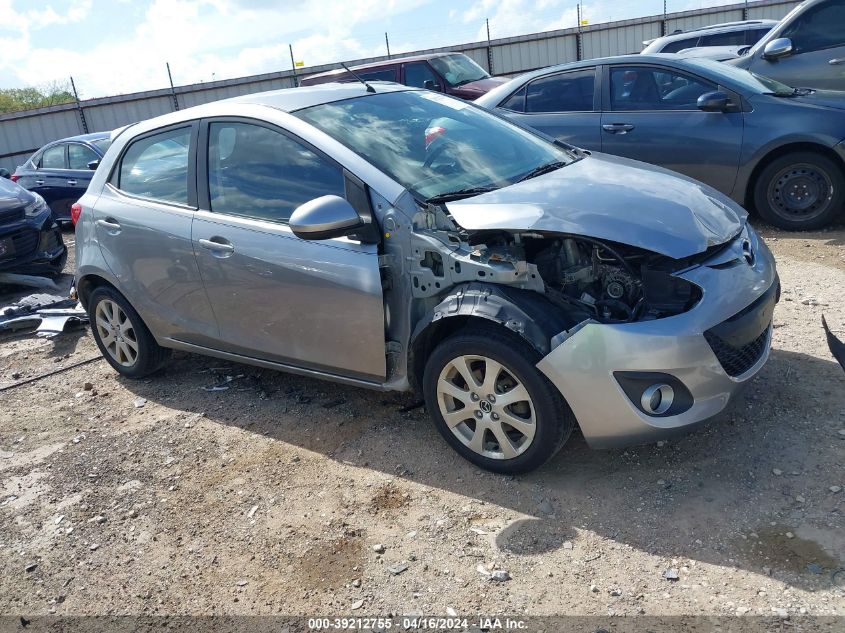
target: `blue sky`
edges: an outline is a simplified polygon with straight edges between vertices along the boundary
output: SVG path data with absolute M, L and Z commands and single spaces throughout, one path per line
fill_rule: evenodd
M 293 45 L 296 59 L 311 65 L 385 54 L 384 31 L 389 32 L 391 53 L 476 41 L 485 37 L 485 18 L 489 18 L 492 38 L 576 26 L 576 0 L 329 0 L 292 2 L 288 0 L 59 0 L 0 0 L 0 88 L 43 84 L 73 76 L 82 99 L 166 87 L 165 61 L 169 61 L 177 85 L 290 69 L 289 44 Z M 663 0 L 595 0 L 583 2 L 585 17 L 592 23 L 662 13 Z M 669 0 L 669 11 L 728 4 L 731 0 Z

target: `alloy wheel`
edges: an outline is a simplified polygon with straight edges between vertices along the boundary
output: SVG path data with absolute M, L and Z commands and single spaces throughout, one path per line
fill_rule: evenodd
M 536 418 L 534 405 L 526 388 L 515 375 L 499 362 L 487 357 L 474 355 L 462 355 L 451 360 L 442 370 L 437 380 L 437 400 L 441 415 L 451 432 L 466 446 L 480 455 L 493 459 L 513 459 L 526 451 L 533 441 L 536 430 Z
M 109 299 L 103 299 L 97 306 L 95 312 L 95 326 L 103 346 L 114 361 L 125 367 L 132 367 L 137 361 L 139 347 L 134 327 L 126 314 L 119 304 Z

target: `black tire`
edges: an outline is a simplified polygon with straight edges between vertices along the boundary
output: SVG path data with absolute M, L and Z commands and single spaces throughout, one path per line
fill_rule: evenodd
M 840 214 L 845 206 L 845 176 L 840 165 L 823 155 L 813 151 L 792 152 L 775 159 L 764 168 L 755 182 L 753 193 L 754 206 L 761 217 L 773 225 L 786 230 L 815 230 L 830 224 L 836 216 Z
M 427 358 L 423 379 L 423 389 L 427 409 L 436 427 L 447 442 L 465 459 L 485 469 L 502 474 L 518 474 L 536 469 L 553 457 L 567 441 L 575 425 L 575 418 L 570 408 L 556 388 L 535 367 L 541 356 L 520 337 L 498 326 L 469 327 L 442 341 Z M 451 362 L 463 356 L 481 356 L 500 363 L 506 372 L 505 377 L 509 374 L 527 390 L 533 407 L 534 436 L 523 452 L 509 459 L 488 457 L 473 450 L 461 441 L 447 424 L 441 412 L 438 391 L 438 381 Z M 474 433 L 478 430 L 474 420 L 468 419 L 465 428 Z M 495 440 L 493 436 L 484 431 L 482 436 Z
M 135 379 L 142 378 L 158 371 L 171 355 L 171 350 L 159 346 L 139 315 L 129 303 L 119 292 L 108 286 L 100 286 L 93 291 L 88 302 L 88 312 L 95 341 L 102 354 L 114 369 L 124 376 Z M 97 307 L 105 301 L 110 301 L 119 306 L 129 323 L 134 336 L 133 341 L 137 346 L 137 352 L 133 361 L 129 364 L 122 363 L 106 348 L 97 319 Z

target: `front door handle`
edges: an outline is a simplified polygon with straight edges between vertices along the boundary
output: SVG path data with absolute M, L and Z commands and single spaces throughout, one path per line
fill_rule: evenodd
M 615 124 L 603 124 L 602 127 L 603 130 L 609 133 L 616 134 L 626 134 L 631 131 L 636 127 L 631 124 L 613 123 Z
M 845 58 L 836 58 L 829 60 L 828 64 L 833 65 L 838 65 L 845 64 Z
M 227 239 L 217 236 L 215 236 L 209 239 L 199 239 L 198 242 L 201 247 L 211 251 L 213 255 L 221 257 L 227 257 L 235 251 L 234 247 Z
M 43 186 L 45 183 L 45 181 L 43 180 L 36 180 L 35 183 L 38 186 Z
M 68 181 L 67 179 L 67 184 L 71 186 L 76 186 L 77 184 L 77 180 L 73 179 L 69 179 Z
M 110 218 L 96 220 L 96 225 L 101 227 L 105 229 L 109 232 L 113 234 L 117 234 L 120 232 L 121 228 L 120 224 L 113 218 L 109 217 Z

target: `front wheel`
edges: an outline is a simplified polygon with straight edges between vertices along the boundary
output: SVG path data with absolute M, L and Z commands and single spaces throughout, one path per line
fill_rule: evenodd
M 445 340 L 436 347 L 427 361 L 423 378 L 423 388 L 427 408 L 439 432 L 456 451 L 472 463 L 494 472 L 512 474 L 530 471 L 542 465 L 557 453 L 569 437 L 574 426 L 574 416 L 559 392 L 535 367 L 540 358 L 538 354 L 520 338 L 506 331 L 485 327 L 474 331 L 468 329 Z
M 842 211 L 845 204 L 845 177 L 840 166 L 825 156 L 812 152 L 794 152 L 775 159 L 765 167 L 756 181 L 753 194 L 755 206 L 761 217 L 775 226 L 788 230 L 814 230 L 826 226 Z

